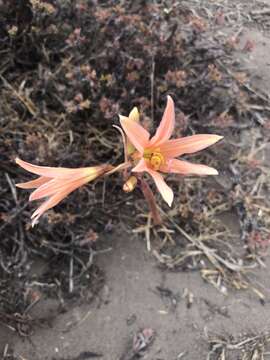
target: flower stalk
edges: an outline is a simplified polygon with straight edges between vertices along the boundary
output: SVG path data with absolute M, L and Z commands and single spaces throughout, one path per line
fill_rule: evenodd
M 150 187 L 147 182 L 143 179 L 141 177 L 140 182 L 140 188 L 148 204 L 152 217 L 155 226 L 156 225 L 160 225 L 162 224 L 162 220 L 158 210 L 155 198 L 153 193 Z

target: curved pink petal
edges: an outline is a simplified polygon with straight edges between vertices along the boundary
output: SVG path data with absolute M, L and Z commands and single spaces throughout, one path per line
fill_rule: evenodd
M 174 195 L 172 190 L 166 183 L 163 178 L 161 174 L 160 174 L 156 171 L 149 169 L 147 169 L 147 172 L 152 176 L 155 183 L 159 191 L 163 198 L 170 207 L 172 204 Z
M 132 172 L 141 172 L 146 171 L 148 170 L 147 165 L 144 159 L 141 159 L 138 163 L 132 170 Z
M 29 200 L 31 201 L 41 199 L 41 198 L 50 196 L 56 193 L 57 192 L 64 191 L 66 188 L 74 185 L 77 188 L 87 183 L 90 180 L 86 177 L 81 177 L 76 179 L 72 178 L 68 180 L 64 179 L 56 178 L 51 180 L 34 191 L 30 196 Z
M 63 189 L 62 191 L 58 192 L 53 195 L 40 206 L 38 208 L 32 215 L 31 217 L 32 221 L 32 226 L 34 226 L 42 214 L 48 210 L 56 206 L 57 204 L 80 186 L 84 184 L 83 180 L 80 185 L 79 183 L 74 184 L 70 184 Z
M 55 193 L 64 190 L 68 187 L 73 186 L 77 188 L 93 180 L 102 175 L 112 167 L 109 165 L 98 165 L 100 166 L 85 168 L 75 176 L 67 178 L 54 178 L 42 185 L 31 194 L 29 200 L 31 201 L 39 199 L 45 197 L 50 196 Z
M 195 175 L 218 175 L 218 171 L 214 168 L 199 164 L 194 164 L 189 162 L 176 159 L 170 159 L 165 166 L 162 166 L 161 171 L 171 173 L 176 173 L 186 175 L 190 174 Z
M 31 217 L 32 221 L 32 226 L 34 226 L 38 220 L 44 213 L 45 212 L 58 204 L 61 200 L 65 198 L 68 194 L 67 192 L 60 192 L 56 194 L 55 194 L 38 207 L 36 211 L 33 213 Z
M 150 143 L 151 146 L 158 146 L 169 139 L 171 136 L 174 129 L 175 123 L 175 116 L 174 103 L 171 97 L 167 95 L 167 103 L 162 119 L 158 128 L 155 134 L 151 140 Z
M 47 177 L 42 176 L 38 178 L 27 182 L 21 183 L 16 184 L 16 187 L 24 189 L 28 189 L 37 188 L 42 185 L 46 183 L 52 179 Z
M 146 148 L 150 140 L 149 139 L 150 135 L 148 131 L 141 126 L 138 122 L 134 121 L 130 118 L 119 115 L 121 125 L 126 134 L 128 138 L 128 139 L 141 154 L 143 154 L 145 146 Z
M 200 134 L 177 139 L 169 140 L 164 143 L 160 145 L 160 151 L 164 157 L 173 158 L 184 154 L 188 154 L 197 152 L 206 148 L 214 144 L 223 138 L 222 136 L 209 134 Z
M 73 169 L 71 168 L 53 167 L 39 166 L 31 164 L 22 160 L 18 158 L 15 159 L 15 160 L 17 164 L 26 170 L 30 172 L 38 175 L 47 177 L 52 178 L 57 177 L 62 178 L 66 178 L 72 176 L 74 176 L 81 172 L 86 170 L 86 171 L 90 168 L 84 167 L 86 168 L 77 168 Z

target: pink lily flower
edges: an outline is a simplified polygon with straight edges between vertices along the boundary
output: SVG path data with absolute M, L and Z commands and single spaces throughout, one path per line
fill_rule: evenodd
M 137 121 L 133 121 L 130 117 L 120 116 L 120 123 L 128 139 L 137 150 L 131 155 L 135 163 L 135 167 L 131 170 L 134 172 L 146 172 L 151 175 L 160 193 L 170 207 L 173 200 L 173 191 L 165 182 L 161 173 L 175 173 L 185 175 L 191 174 L 196 175 L 218 175 L 217 169 L 199 164 L 195 164 L 175 158 L 185 154 L 189 154 L 197 152 L 204 149 L 222 139 L 222 136 L 207 134 L 201 134 L 175 139 L 170 139 L 175 125 L 175 116 L 174 103 L 171 97 L 167 96 L 167 105 L 160 124 L 154 136 L 150 140 L 150 135 L 148 131 L 141 126 Z
M 30 196 L 29 201 L 37 200 L 47 198 L 37 209 L 31 216 L 32 222 L 32 227 L 36 224 L 38 220 L 43 213 L 57 205 L 62 200 L 72 192 L 78 188 L 112 170 L 112 165 L 103 165 L 91 167 L 77 168 L 73 169 L 69 168 L 37 166 L 24 161 L 16 157 L 16 163 L 26 170 L 39 176 L 37 179 L 23 183 L 16 184 L 17 187 L 24 189 L 35 189 Z

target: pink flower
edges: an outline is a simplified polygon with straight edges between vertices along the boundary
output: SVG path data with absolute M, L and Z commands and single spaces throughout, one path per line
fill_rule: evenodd
M 35 225 L 42 214 L 49 209 L 54 207 L 62 200 L 72 192 L 83 185 L 105 174 L 113 168 L 111 165 L 102 165 L 91 167 L 80 168 L 72 169 L 68 168 L 36 166 L 26 162 L 16 157 L 16 163 L 29 172 L 39 175 L 37 179 L 28 182 L 16 184 L 17 187 L 24 189 L 31 189 L 35 188 L 29 199 L 30 201 L 47 198 L 31 216 L 33 226 Z
M 131 170 L 134 172 L 146 172 L 150 174 L 163 198 L 170 207 L 173 200 L 173 191 L 165 182 L 160 172 L 165 173 L 175 173 L 185 175 L 189 174 L 200 175 L 217 175 L 218 173 L 216 169 L 203 165 L 192 163 L 175 158 L 182 155 L 194 153 L 204 149 L 222 139 L 222 136 L 207 134 L 201 134 L 175 139 L 169 140 L 174 129 L 175 123 L 175 119 L 174 102 L 169 95 L 167 101 L 167 105 L 160 124 L 154 136 L 150 140 L 150 133 L 130 117 L 125 117 L 120 115 L 120 120 L 122 127 L 126 134 L 129 141 L 132 143 L 136 150 L 131 156 L 136 163 L 135 167 Z

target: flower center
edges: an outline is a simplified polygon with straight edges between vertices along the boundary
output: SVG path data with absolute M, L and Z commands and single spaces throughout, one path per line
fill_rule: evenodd
M 163 155 L 158 151 L 160 149 L 153 150 L 147 149 L 146 151 L 145 149 L 143 156 L 145 160 L 146 160 L 153 170 L 159 170 L 161 166 L 165 164 L 165 160 Z

